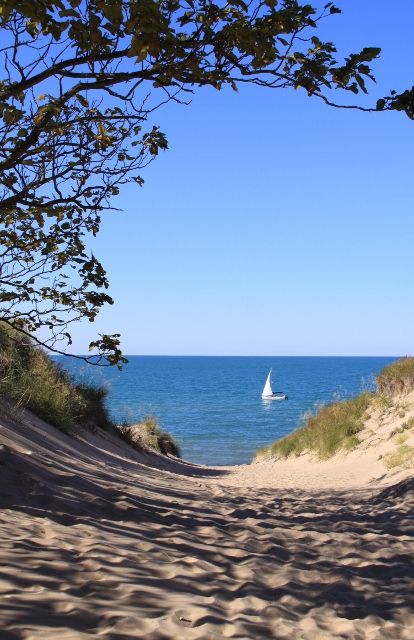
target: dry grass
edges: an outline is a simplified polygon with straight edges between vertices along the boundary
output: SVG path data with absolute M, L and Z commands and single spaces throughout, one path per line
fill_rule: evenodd
M 384 464 L 389 469 L 397 467 L 401 467 L 410 468 L 414 466 L 414 448 L 406 443 L 413 436 L 414 422 L 414 417 L 412 417 L 404 423 L 397 429 L 393 433 L 394 441 L 398 446 L 394 451 L 384 456 Z
M 398 447 L 395 451 L 384 456 L 384 462 L 387 468 L 389 469 L 397 467 L 401 467 L 410 468 L 414 466 L 414 447 L 408 445 L 403 442 Z
M 372 404 L 372 408 L 380 411 L 384 413 L 395 406 L 392 399 L 390 397 L 378 394 L 373 397 Z
M 384 368 L 377 377 L 378 392 L 382 394 L 390 395 L 408 392 L 414 389 L 414 357 L 404 357 L 392 363 Z

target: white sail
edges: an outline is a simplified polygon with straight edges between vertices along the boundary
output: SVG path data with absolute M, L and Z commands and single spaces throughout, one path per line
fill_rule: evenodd
M 272 388 L 271 385 L 271 378 L 272 368 L 269 372 L 262 394 L 262 398 L 272 396 L 273 394 Z

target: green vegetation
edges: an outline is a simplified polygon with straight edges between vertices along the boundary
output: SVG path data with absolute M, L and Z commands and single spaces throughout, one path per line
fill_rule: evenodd
M 168 102 L 186 104 L 196 87 L 233 88 L 247 84 L 276 89 L 293 88 L 333 106 L 339 105 L 334 95 L 342 95 L 339 104 L 352 107 L 345 95 L 368 93 L 368 82 L 375 79 L 370 65 L 379 56 L 381 48 L 369 45 L 343 58 L 319 24 L 342 11 L 331 2 L 303 3 L 298 0 L 213 1 L 139 0 L 0 0 L 0 140 L 0 272 L 0 317 L 16 328 L 32 334 L 42 328 L 39 341 L 58 352 L 63 339 L 71 345 L 70 324 L 83 317 L 93 322 L 103 305 L 112 304 L 105 268 L 86 248 L 89 237 L 98 235 L 103 213 L 115 208 L 112 202 L 126 182 L 143 186 L 142 170 L 168 146 L 167 138 L 153 119 L 155 112 Z M 355 108 L 377 111 L 398 110 L 413 118 L 414 88 L 400 93 L 394 91 L 367 107 L 365 101 L 356 100 Z M 110 364 L 121 365 L 124 361 L 120 348 L 119 334 L 103 335 L 91 342 L 91 348 Z M 25 324 L 15 323 L 18 316 Z M 57 327 L 60 342 L 55 341 Z
M 395 442 L 400 445 L 405 443 L 409 437 L 409 435 L 405 432 L 400 432 L 395 439 Z
M 394 404 L 392 398 L 387 396 L 377 394 L 373 397 L 372 404 L 372 408 L 379 410 L 384 413 L 393 408 Z
M 389 437 L 390 439 L 401 434 L 405 435 L 405 432 L 414 428 L 414 418 L 412 417 L 407 421 L 403 423 L 400 427 L 398 427 L 392 431 Z
M 384 455 L 384 460 L 385 466 L 389 469 L 402 466 L 406 468 L 414 467 L 414 447 L 408 445 L 407 441 L 413 434 L 408 432 L 414 429 L 414 416 L 407 421 L 408 422 L 403 423 L 399 429 L 392 434 L 395 436 L 394 442 L 398 445 L 394 452 Z
M 392 396 L 399 393 L 414 390 L 414 357 L 404 357 L 392 363 L 384 368 L 377 377 L 377 383 L 378 393 L 364 393 L 356 398 L 345 401 L 332 403 L 323 407 L 315 414 L 307 418 L 303 427 L 298 429 L 291 434 L 258 451 L 256 456 L 272 456 L 286 458 L 292 455 L 298 455 L 305 451 L 315 452 L 320 459 L 325 459 L 330 457 L 340 450 L 351 450 L 359 444 L 358 433 L 362 430 L 365 420 L 369 420 L 368 408 L 377 409 L 399 409 L 399 417 L 404 417 L 407 406 L 393 401 Z M 392 454 L 387 464 L 397 466 L 396 460 L 401 458 L 405 465 L 410 458 L 410 447 L 401 442 L 398 454 Z M 414 425 L 414 419 L 410 418 L 401 428 L 395 431 L 392 435 L 410 428 Z
M 123 425 L 118 428 L 121 438 L 138 451 L 143 451 L 145 448 L 150 447 L 165 455 L 180 456 L 179 446 L 173 437 L 167 432 L 161 430 L 156 417 L 149 416 L 144 418 L 141 423 L 133 425 Z
M 30 409 L 38 416 L 64 432 L 68 432 L 80 424 L 87 427 L 98 426 L 104 429 L 114 428 L 105 406 L 106 388 L 83 384 L 76 384 L 62 368 L 48 357 L 46 353 L 34 345 L 30 338 L 23 336 L 0 321 L 0 395 L 23 407 Z
M 105 403 L 107 393 L 106 388 L 83 383 L 77 383 L 56 363 L 27 337 L 23 336 L 0 321 L 0 397 L 10 400 L 16 405 L 30 409 L 38 416 L 65 433 L 70 433 L 80 427 L 93 430 L 97 427 L 107 430 L 111 430 L 135 449 L 142 450 L 149 446 L 162 454 L 180 456 L 179 446 L 169 433 L 161 430 L 155 417 L 147 417 L 138 425 L 116 427 L 110 418 Z
M 359 442 L 357 435 L 363 427 L 363 417 L 369 406 L 372 399 L 372 394 L 365 393 L 354 399 L 333 403 L 325 406 L 314 415 L 308 418 L 305 425 L 301 428 L 270 446 L 259 450 L 258 455 L 278 456 L 284 458 L 293 455 L 298 455 L 305 451 L 314 451 L 320 459 L 327 459 L 341 449 L 349 450 L 355 447 Z
M 377 377 L 378 390 L 380 394 L 391 395 L 414 390 L 414 357 L 404 357 L 392 363 L 384 368 Z
M 401 466 L 404 466 L 405 468 L 409 468 L 414 466 L 414 448 L 408 445 L 404 443 L 400 443 L 399 447 L 393 452 L 384 456 L 384 462 L 387 468 L 390 469 Z

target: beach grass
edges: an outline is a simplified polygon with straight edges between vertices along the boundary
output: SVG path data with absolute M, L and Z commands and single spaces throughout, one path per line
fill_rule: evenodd
M 113 431 L 131 446 L 140 450 L 144 447 L 151 447 L 162 454 L 180 456 L 179 446 L 172 435 L 160 428 L 156 418 L 152 416 L 146 418 L 138 425 L 123 425 L 119 428 L 112 420 L 106 405 L 107 387 L 84 382 L 78 383 L 56 362 L 51 359 L 45 351 L 37 347 L 30 338 L 19 333 L 0 321 L 0 397 L 9 401 L 15 407 L 21 407 L 29 409 L 39 417 L 66 434 L 71 434 L 83 427 L 92 430 L 98 428 Z
M 358 433 L 363 429 L 364 423 L 369 417 L 368 408 L 380 408 L 386 410 L 397 407 L 400 412 L 400 417 L 404 417 L 406 405 L 396 404 L 392 397 L 398 394 L 414 390 L 414 357 L 406 357 L 398 360 L 383 368 L 377 377 L 377 393 L 366 392 L 353 399 L 331 403 L 324 406 L 315 414 L 307 417 L 303 426 L 287 436 L 269 445 L 258 450 L 255 457 L 273 457 L 286 458 L 292 455 L 297 456 L 306 451 L 313 452 L 321 459 L 326 459 L 332 456 L 340 450 L 348 451 L 353 449 L 359 444 Z M 391 458 L 389 464 L 394 465 L 395 460 L 409 458 L 410 452 L 405 449 Z M 400 448 L 407 446 L 401 443 Z
M 277 441 L 268 447 L 264 447 L 257 452 L 256 456 L 263 456 L 287 458 L 292 455 L 297 456 L 306 451 L 314 452 L 321 459 L 326 459 L 332 456 L 340 450 L 350 450 L 359 444 L 358 433 L 363 429 L 364 417 L 371 402 L 373 395 L 367 392 L 353 399 L 332 403 L 323 407 L 315 414 L 307 418 L 304 426 L 291 434 Z
M 384 456 L 384 462 L 387 469 L 392 469 L 397 467 L 401 467 L 410 468 L 414 466 L 414 447 L 408 445 L 404 442 L 400 441 L 399 445 L 396 450 Z
M 92 384 L 78 384 L 55 362 L 42 350 L 37 347 L 28 337 L 22 335 L 0 322 L 0 395 L 15 405 L 30 409 L 39 417 L 66 433 L 79 426 L 97 426 L 104 429 L 110 429 L 115 427 L 105 406 L 106 389 Z

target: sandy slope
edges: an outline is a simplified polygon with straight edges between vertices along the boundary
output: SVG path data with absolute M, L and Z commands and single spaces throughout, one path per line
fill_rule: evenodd
M 369 418 L 365 421 L 364 430 L 357 435 L 361 444 L 349 453 L 341 452 L 326 461 L 315 460 L 315 456 L 308 453 L 282 460 L 259 459 L 253 464 L 230 468 L 225 480 L 226 485 L 241 486 L 300 488 L 313 491 L 334 489 L 343 490 L 357 489 L 368 486 L 377 487 L 394 484 L 414 474 L 414 468 L 396 467 L 388 470 L 385 464 L 389 455 L 397 451 L 402 439 L 407 447 L 414 447 L 414 393 L 394 397 L 388 404 L 383 398 L 376 399 L 368 411 Z M 411 419 L 413 426 L 408 429 Z
M 395 487 L 378 489 L 371 484 L 360 490 L 333 491 L 326 480 L 311 482 L 293 474 L 278 485 L 275 463 L 269 463 L 265 472 L 248 478 L 245 467 L 237 471 L 208 468 L 135 453 L 108 435 L 90 434 L 85 441 L 64 436 L 27 413 L 1 420 L 0 441 L 6 444 L 0 450 L 0 547 L 0 639 L 65 640 L 95 638 L 126 640 L 134 638 L 179 640 L 228 638 L 247 639 L 412 639 L 414 635 L 414 481 L 409 478 Z

